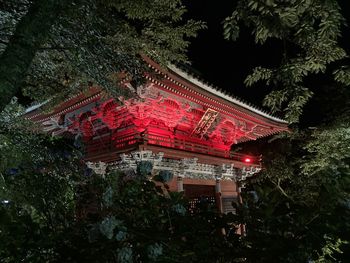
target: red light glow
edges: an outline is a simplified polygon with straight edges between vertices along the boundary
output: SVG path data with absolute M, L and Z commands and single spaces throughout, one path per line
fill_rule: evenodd
M 246 158 L 245 157 L 244 162 L 249 163 L 251 162 L 251 159 L 250 158 Z

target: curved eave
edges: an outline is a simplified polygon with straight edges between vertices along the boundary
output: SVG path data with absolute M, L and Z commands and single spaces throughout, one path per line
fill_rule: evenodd
M 171 64 L 167 67 L 176 74 L 185 79 L 191 83 L 216 96 L 221 98 L 229 102 L 239 106 L 249 111 L 266 118 L 275 122 L 282 123 L 280 124 L 288 125 L 288 122 L 280 118 L 271 115 L 256 108 L 246 104 L 234 97 L 224 93 L 210 86 L 209 86 L 198 79 L 180 69 L 174 65 Z
M 77 109 L 89 103 L 100 100 L 101 95 L 102 91 L 98 88 L 94 88 L 89 94 L 80 93 L 79 95 L 73 96 L 68 98 L 63 102 L 57 106 L 49 113 L 44 113 L 40 110 L 42 106 L 47 103 L 39 104 L 31 108 L 27 109 L 24 116 L 28 119 L 40 123 L 48 120 L 51 118 L 59 116 L 66 113 Z
M 289 129 L 284 129 L 280 130 L 275 130 L 267 133 L 261 134 L 257 136 L 256 137 L 255 139 L 247 138 L 249 137 L 244 137 L 240 138 L 237 142 L 237 144 L 246 142 L 254 140 L 260 139 L 274 135 L 280 133 L 285 132 L 289 133 L 292 131 Z

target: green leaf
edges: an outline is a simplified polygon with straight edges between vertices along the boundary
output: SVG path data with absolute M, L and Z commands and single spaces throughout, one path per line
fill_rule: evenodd
M 103 200 L 104 205 L 107 207 L 111 207 L 113 204 L 113 192 L 114 192 L 111 186 L 109 186 L 103 194 L 102 198 Z
M 109 239 L 112 239 L 114 234 L 113 233 L 114 229 L 121 223 L 121 221 L 116 219 L 115 216 L 110 216 L 108 217 L 107 217 L 101 222 L 99 227 L 100 231 L 103 235 Z
M 247 87 L 248 85 L 248 87 L 253 85 L 259 81 L 263 80 L 268 81 L 271 79 L 273 71 L 270 69 L 265 68 L 261 67 L 257 67 L 253 69 L 253 73 L 247 76 L 244 82 Z

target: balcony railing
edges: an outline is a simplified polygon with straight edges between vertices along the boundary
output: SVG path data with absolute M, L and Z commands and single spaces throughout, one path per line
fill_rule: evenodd
M 113 138 L 109 133 L 102 137 L 95 138 L 87 143 L 86 148 L 86 153 L 88 157 L 96 154 L 100 154 L 106 152 L 119 151 L 125 149 L 132 148 L 139 144 L 145 144 L 159 146 L 171 149 L 177 149 L 185 151 L 226 158 L 242 162 L 247 162 L 254 164 L 258 164 L 259 162 L 258 158 L 254 156 L 248 156 L 244 154 L 237 153 L 227 150 L 217 148 L 213 145 L 205 144 L 202 142 L 190 141 L 183 139 L 173 138 L 166 136 L 150 134 L 135 133 Z

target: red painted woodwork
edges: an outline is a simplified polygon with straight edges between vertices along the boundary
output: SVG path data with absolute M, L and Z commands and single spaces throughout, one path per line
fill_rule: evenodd
M 116 100 L 111 98 L 104 101 L 102 92 L 98 88 L 93 88 L 87 93 L 74 96 L 56 107 L 52 113 L 48 114 L 41 113 L 39 109 L 27 114 L 28 118 L 38 123 L 42 123 L 46 131 L 50 131 L 54 134 L 68 132 L 74 135 L 81 134 L 86 144 L 87 156 L 91 157 L 112 152 L 123 152 L 137 148 L 137 145 L 154 145 L 159 147 L 228 158 L 232 158 L 230 151 L 233 144 L 266 136 L 279 132 L 288 130 L 287 124 L 275 118 L 269 117 L 251 108 L 229 102 L 218 95 L 203 89 L 173 72 L 162 68 L 149 59 L 145 58 L 151 69 L 163 77 L 155 79 L 151 73 L 145 73 L 147 83 L 134 89 L 136 95 L 132 98 Z M 131 88 L 131 84 L 126 81 L 122 84 Z M 235 157 L 244 163 L 244 157 Z

